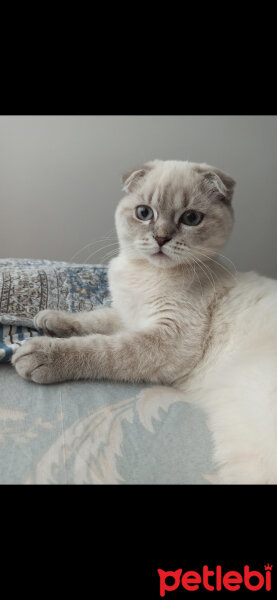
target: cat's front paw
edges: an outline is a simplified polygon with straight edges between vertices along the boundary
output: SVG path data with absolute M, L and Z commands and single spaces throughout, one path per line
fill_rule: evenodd
M 49 336 L 64 337 L 70 337 L 79 333 L 78 329 L 78 323 L 72 314 L 61 311 L 49 310 L 43 310 L 36 315 L 34 319 L 34 326 L 39 332 Z
M 19 375 L 25 379 L 38 383 L 45 384 L 56 382 L 64 380 L 64 376 L 62 364 L 62 353 L 59 340 L 52 339 L 45 337 L 38 337 L 27 341 L 19 348 L 18 348 L 13 356 L 11 361 Z

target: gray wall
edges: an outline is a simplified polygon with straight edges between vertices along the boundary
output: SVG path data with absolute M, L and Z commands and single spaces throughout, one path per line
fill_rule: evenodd
M 229 172 L 237 182 L 234 203 L 236 221 L 231 240 L 223 251 L 236 265 L 239 270 L 253 269 L 277 279 L 277 241 L 276 237 L 277 209 L 276 175 L 277 169 L 277 116 L 68 116 L 0 116 L 0 257 L 26 257 L 71 260 L 74 254 L 92 241 L 99 240 L 96 244 L 86 248 L 77 255 L 76 262 L 99 263 L 108 259 L 106 255 L 114 246 L 101 249 L 105 243 L 100 241 L 114 226 L 113 214 L 121 194 L 120 176 L 122 172 L 151 159 L 186 159 L 198 162 L 207 162 Z

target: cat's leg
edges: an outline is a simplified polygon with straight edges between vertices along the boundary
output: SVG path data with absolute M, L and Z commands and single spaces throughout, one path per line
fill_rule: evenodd
M 42 337 L 29 340 L 17 350 L 12 359 L 12 363 L 19 374 L 26 379 L 41 383 L 49 383 L 77 379 L 106 379 L 119 381 L 164 383 L 171 383 L 179 372 L 185 370 L 184 358 L 177 348 L 179 342 L 173 334 L 169 335 L 159 328 L 155 328 L 149 332 L 122 332 L 109 336 L 99 334 L 65 339 Z
M 45 310 L 39 312 L 34 319 L 34 325 L 37 330 L 47 335 L 59 337 L 67 337 L 85 335 L 93 333 L 110 334 L 115 333 L 122 325 L 120 317 L 116 310 L 111 307 L 103 307 L 105 308 L 96 309 L 92 311 L 75 313 L 69 313 L 65 311 Z

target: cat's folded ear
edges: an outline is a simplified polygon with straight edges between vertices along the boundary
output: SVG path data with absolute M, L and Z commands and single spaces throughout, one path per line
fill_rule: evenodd
M 148 163 L 139 168 L 135 168 L 129 171 L 122 175 L 121 180 L 123 184 L 123 190 L 126 192 L 133 192 L 143 180 L 148 173 L 152 168 Z
M 228 174 L 218 169 L 204 163 L 199 165 L 199 171 L 203 176 L 203 184 L 206 188 L 206 190 L 216 194 L 220 196 L 222 200 L 226 202 L 226 204 L 231 204 L 232 199 L 234 190 L 236 183 L 232 177 Z

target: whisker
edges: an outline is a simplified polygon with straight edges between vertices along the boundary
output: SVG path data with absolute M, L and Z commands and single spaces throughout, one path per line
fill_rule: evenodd
M 216 272 L 212 270 L 210 266 L 208 265 L 206 261 L 201 260 L 200 255 L 207 259 L 207 261 L 210 261 L 217 265 L 225 271 L 232 277 L 236 280 L 236 277 L 232 271 L 220 262 L 211 257 L 210 255 L 200 251 L 198 246 L 194 251 L 190 247 L 186 247 L 190 254 L 190 255 L 196 257 L 198 254 L 198 259 L 202 266 L 207 272 L 211 278 L 214 286 L 215 286 L 214 275 L 218 281 L 219 278 Z M 181 249 L 175 246 L 175 253 L 179 255 L 182 254 Z M 178 245 L 181 246 L 182 244 L 179 241 Z M 185 247 L 185 244 L 182 246 Z
M 116 235 L 116 231 L 114 227 L 113 229 L 106 233 L 103 238 L 98 239 L 91 242 L 87 244 L 80 249 L 76 252 L 73 255 L 68 261 L 68 262 L 72 262 L 74 259 L 75 258 L 85 250 L 93 245 L 102 242 L 107 241 L 113 236 L 111 235 Z
M 113 234 L 111 234 L 90 242 L 78 250 L 72 257 L 72 259 L 86 249 L 90 247 L 103 241 L 110 241 L 110 239 Z
M 118 252 L 118 249 L 116 249 L 114 250 L 109 252 L 104 255 L 101 261 L 101 262 L 105 262 L 106 260 L 110 260 L 112 257 L 117 256 Z
M 221 253 L 217 252 L 216 255 L 216 256 L 221 257 L 230 262 L 236 273 L 237 273 L 237 269 L 234 263 L 228 257 Z M 213 249 L 205 247 L 203 247 L 199 246 L 200 250 L 208 251 L 212 252 L 213 255 L 214 253 Z
M 95 250 L 95 251 L 88 255 L 88 256 L 84 262 L 84 264 L 87 264 L 89 260 L 99 252 L 100 252 L 106 249 L 107 248 L 111 248 L 109 247 L 115 246 L 119 247 L 119 242 L 111 242 L 113 243 L 106 244 L 106 245 L 99 248 Z
M 198 279 L 199 285 L 200 283 L 201 295 L 201 296 L 204 301 L 204 297 L 203 290 L 200 278 L 198 273 L 195 267 L 196 263 L 197 264 L 195 260 L 194 261 L 194 257 L 192 257 L 193 261 L 192 266 L 194 271 L 194 275 L 196 275 Z
M 236 275 L 229 269 L 225 266 L 208 255 L 207 255 L 202 252 L 202 254 L 198 249 L 194 251 L 197 253 L 198 253 L 206 258 L 219 266 L 229 274 L 235 279 L 236 279 Z M 237 275 L 237 270 L 236 273 Z
M 203 299 L 203 289 L 197 272 L 195 269 L 195 263 L 190 260 L 186 260 L 186 258 L 185 257 L 184 263 L 180 265 L 183 271 L 183 272 L 185 276 L 186 269 L 188 268 L 190 273 L 192 273 L 192 278 L 191 285 L 193 284 L 195 277 L 195 275 L 197 275 L 201 290 L 201 295 Z M 194 309 L 195 307 L 192 303 L 187 300 L 187 297 L 186 299 L 186 303 Z M 184 280 L 183 289 L 184 289 L 186 284 L 186 280 L 184 276 Z
M 205 267 L 210 275 L 212 279 L 214 286 L 214 290 L 215 288 L 215 281 L 213 276 L 215 276 L 218 282 L 219 279 L 217 275 L 207 263 L 203 261 L 201 261 L 204 267 L 205 264 Z
M 88 260 L 92 258 L 92 256 L 105 249 L 110 247 L 111 249 L 110 252 L 115 251 L 115 255 L 120 249 L 120 244 L 117 240 L 117 242 L 113 242 L 99 248 L 88 256 L 86 260 L 86 264 Z M 124 243 L 124 248 L 133 248 L 133 246 L 131 243 L 129 244 Z M 102 261 L 106 255 L 106 253 L 103 257 L 103 259 L 101 258 Z M 115 248 L 111 248 L 113 246 L 118 246 Z
M 214 280 L 212 281 L 209 276 L 207 272 L 204 267 L 205 267 L 205 263 L 200 259 L 199 259 L 194 256 L 193 257 L 196 262 L 196 263 L 200 268 L 203 272 L 204 274 L 208 279 L 213 287 L 214 291 L 214 293 L 216 293 L 215 284 Z
M 192 265 L 189 261 L 187 264 L 189 268 L 190 272 L 192 272 L 193 276 L 192 275 L 192 280 L 191 285 L 193 284 L 195 277 L 195 269 L 193 269 L 193 263 Z

